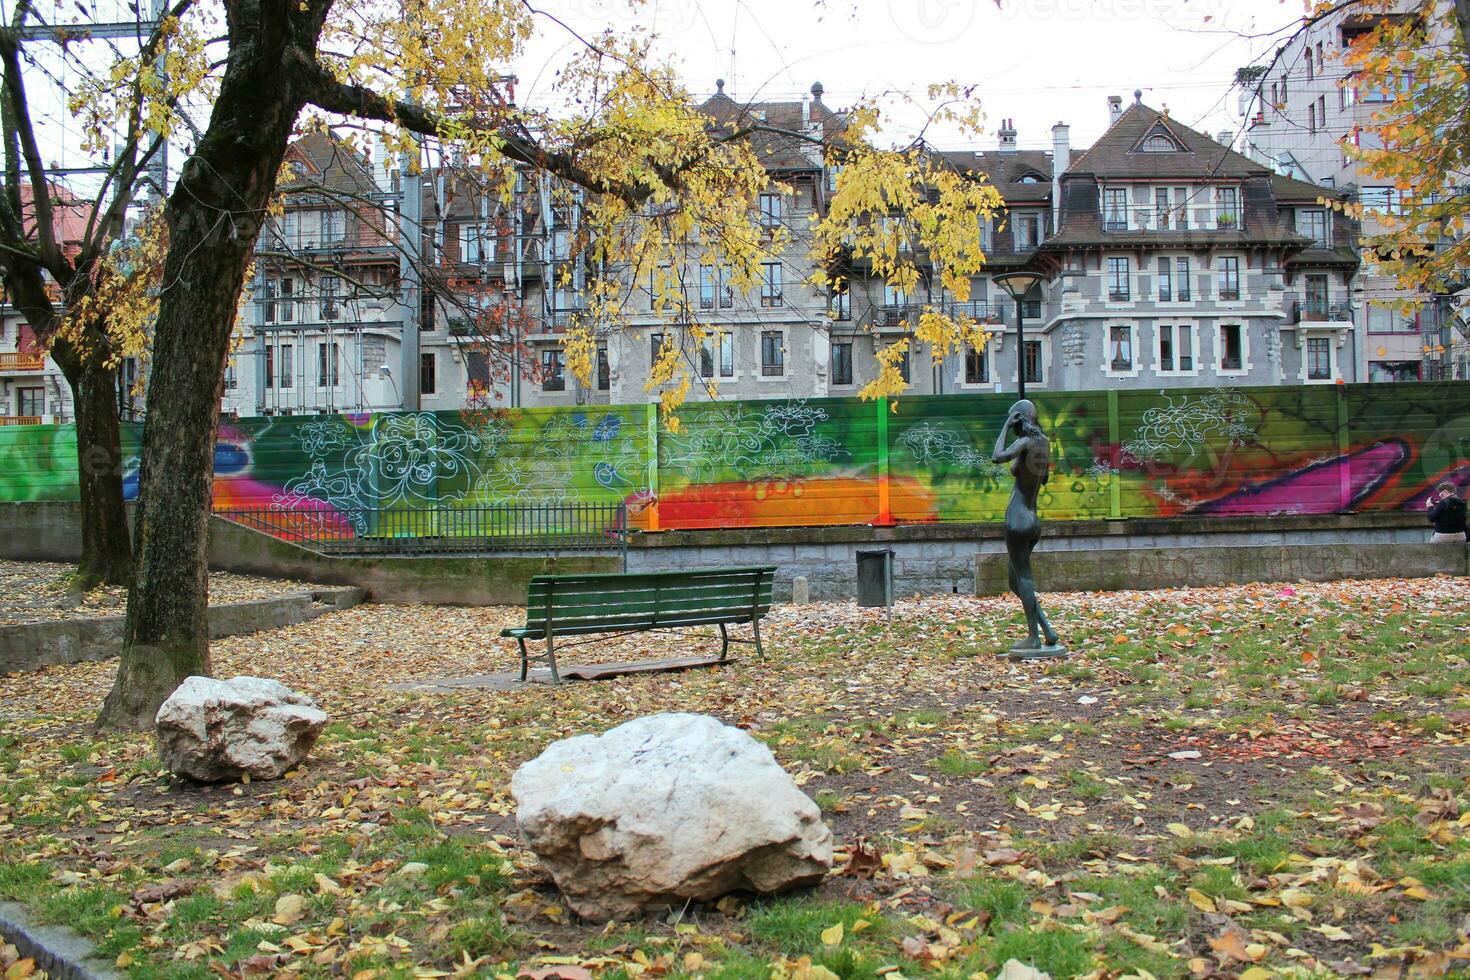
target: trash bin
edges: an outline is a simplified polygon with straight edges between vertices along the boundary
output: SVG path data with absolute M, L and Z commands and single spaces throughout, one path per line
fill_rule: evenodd
M 874 607 L 891 607 L 893 603 L 893 550 L 860 550 L 856 552 L 857 602 L 859 606 Z

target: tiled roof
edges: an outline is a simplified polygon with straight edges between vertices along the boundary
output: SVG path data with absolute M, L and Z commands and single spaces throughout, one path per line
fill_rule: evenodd
M 1128 178 L 1201 179 L 1242 177 L 1269 174 L 1269 169 L 1157 110 L 1138 102 L 1126 110 L 1070 170 L 1075 173 L 1088 173 L 1101 178 Z M 1183 148 L 1180 152 L 1145 152 L 1138 147 L 1145 137 L 1157 129 L 1172 135 Z
M 287 160 L 296 167 L 296 178 L 280 187 L 284 193 L 307 192 L 317 188 L 348 193 L 372 193 L 380 190 L 374 180 L 370 162 L 347 143 L 329 132 L 317 131 L 306 134 L 291 144 L 287 152 Z
M 735 130 L 756 121 L 786 133 L 761 131 L 751 134 L 750 144 L 763 165 L 771 170 L 819 170 L 822 165 L 821 148 L 811 141 L 795 134 L 806 132 L 802 119 L 803 101 L 760 102 L 741 104 L 720 91 L 698 106 L 698 110 L 710 117 L 716 126 Z M 828 108 L 819 97 L 806 102 L 810 123 L 820 124 L 820 132 L 812 132 L 812 136 L 828 140 L 840 133 L 846 124 L 844 116 Z
M 1039 150 L 1016 150 L 1012 151 L 940 151 L 939 155 L 958 170 L 985 174 L 1008 204 L 1047 203 L 1051 193 L 1052 153 Z M 1026 175 L 1036 175 L 1039 179 L 1033 183 L 1019 182 Z

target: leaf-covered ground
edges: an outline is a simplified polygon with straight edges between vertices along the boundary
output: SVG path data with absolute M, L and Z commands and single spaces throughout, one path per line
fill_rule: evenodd
M 513 647 L 495 636 L 517 610 L 365 606 L 284 630 L 215 643 L 215 673 L 271 675 L 315 696 L 334 718 L 307 765 L 282 782 L 207 789 L 175 782 L 160 770 L 147 737 L 94 737 L 88 725 L 110 682 L 112 665 L 91 664 L 0 678 L 0 893 L 84 932 L 132 976 L 333 976 L 562 975 L 828 978 L 992 975 L 1012 957 L 1054 976 L 1452 975 L 1470 970 L 1470 731 L 1470 580 L 1443 578 L 1047 597 L 1053 620 L 1076 654 L 1053 664 L 1011 665 L 993 656 L 1019 628 L 1015 600 L 957 597 L 900 603 L 892 618 L 844 604 L 778 608 L 767 623 L 768 660 L 681 674 L 512 690 L 398 691 L 392 683 L 510 669 Z M 817 891 L 768 901 L 740 897 L 609 928 L 575 921 L 515 836 L 509 774 L 551 741 L 666 709 L 710 712 L 763 738 L 825 811 L 840 847 L 839 867 Z M 596 648 L 593 659 L 637 658 L 686 648 L 682 641 L 642 636 Z

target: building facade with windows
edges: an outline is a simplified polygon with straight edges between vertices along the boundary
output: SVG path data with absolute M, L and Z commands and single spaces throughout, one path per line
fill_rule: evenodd
M 1342 61 L 1342 52 L 1359 36 L 1373 29 L 1379 14 L 1365 14 L 1352 5 L 1346 5 L 1305 26 L 1278 50 L 1239 104 L 1244 126 L 1242 149 L 1248 156 L 1289 176 L 1330 189 L 1364 205 L 1363 234 L 1372 236 L 1384 230 L 1376 216 L 1401 210 L 1402 190 L 1369 173 L 1350 152 L 1350 147 L 1383 148 L 1372 119 L 1396 94 L 1362 85 Z M 1380 381 L 1463 377 L 1456 354 L 1470 339 L 1461 329 L 1465 322 L 1453 316 L 1451 297 L 1404 293 L 1393 278 L 1382 276 L 1365 267 L 1350 289 L 1362 336 L 1357 355 L 1363 380 Z M 1427 22 L 1426 44 L 1451 43 L 1452 18 L 1436 16 Z M 1413 299 L 1417 309 L 1407 313 L 1397 308 L 1404 299 Z

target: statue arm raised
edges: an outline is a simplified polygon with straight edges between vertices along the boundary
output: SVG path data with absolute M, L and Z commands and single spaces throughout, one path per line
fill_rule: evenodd
M 1002 433 L 1001 437 L 997 442 L 995 451 L 991 458 L 991 462 L 997 464 L 1007 462 L 1017 458 L 1027 451 L 1032 443 L 1029 437 L 1023 437 L 1018 439 L 1008 447 L 1004 446 L 1005 433 Z

